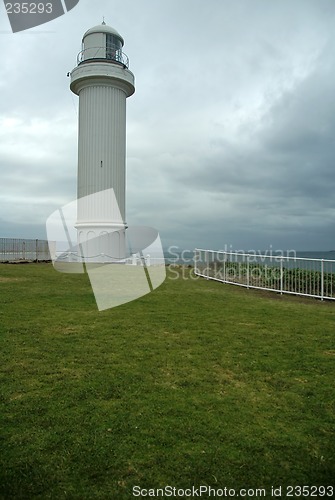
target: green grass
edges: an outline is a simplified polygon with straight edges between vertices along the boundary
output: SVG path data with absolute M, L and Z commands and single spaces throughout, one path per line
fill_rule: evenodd
M 203 485 L 236 488 L 266 488 L 269 492 L 272 485 L 330 485 L 335 475 L 334 412 L 335 304 L 244 289 L 196 278 L 183 268 L 171 271 L 168 280 L 152 294 L 114 309 L 98 313 L 87 276 L 59 274 L 48 264 L 0 265 L 1 387 L 1 498 L 90 498 L 131 499 L 133 486 L 156 488 L 171 485 L 181 488 Z

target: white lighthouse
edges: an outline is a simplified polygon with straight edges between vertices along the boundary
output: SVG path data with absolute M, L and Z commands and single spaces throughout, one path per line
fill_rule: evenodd
M 123 52 L 124 40 L 116 30 L 104 23 L 88 30 L 83 36 L 82 49 L 78 56 L 78 65 L 71 73 L 71 89 L 79 98 L 78 178 L 78 207 L 76 228 L 78 233 L 78 242 L 88 262 L 92 262 L 100 255 L 112 262 L 123 261 L 125 254 L 125 231 L 126 227 L 125 206 L 126 120 L 126 98 L 135 93 L 134 76 L 128 68 L 129 63 L 128 58 Z
M 126 99 L 134 93 L 134 75 L 128 70 L 128 58 L 123 52 L 124 40 L 118 32 L 104 23 L 87 30 L 83 37 L 82 49 L 78 56 L 77 66 L 71 73 L 71 91 L 79 96 L 78 184 L 77 199 L 55 210 L 49 217 L 46 223 L 50 252 L 55 269 L 61 272 L 88 274 L 99 310 L 104 310 L 132 301 L 154 290 L 164 281 L 166 274 L 163 250 L 158 230 L 143 226 L 127 228 L 125 213 L 126 111 Z

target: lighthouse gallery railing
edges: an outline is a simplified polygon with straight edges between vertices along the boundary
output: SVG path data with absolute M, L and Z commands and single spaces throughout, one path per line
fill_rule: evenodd
M 127 55 L 120 49 L 109 47 L 103 46 L 98 47 L 90 47 L 81 51 L 77 57 L 77 64 L 79 65 L 84 62 L 91 62 L 105 60 L 103 61 L 120 64 L 127 69 L 129 66 L 129 59 Z

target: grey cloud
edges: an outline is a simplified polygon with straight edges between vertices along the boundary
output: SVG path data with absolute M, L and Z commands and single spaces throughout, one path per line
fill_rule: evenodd
M 193 0 L 160 2 L 145 0 L 140 4 L 125 0 L 120 8 L 111 12 L 109 0 L 101 0 L 99 6 L 87 0 L 81 0 L 76 9 L 49 24 L 50 33 L 2 36 L 3 56 L 0 78 L 0 118 L 17 117 L 26 123 L 38 119 L 46 124 L 47 129 L 42 138 L 17 129 L 17 150 L 11 148 L 9 132 L 0 130 L 0 201 L 3 219 L 0 223 L 0 236 L 8 232 L 8 223 L 18 235 L 25 233 L 28 226 L 22 223 L 27 214 L 33 233 L 37 223 L 43 233 L 43 220 L 61 203 L 71 201 L 75 195 L 78 99 L 70 93 L 66 73 L 74 67 L 84 31 L 102 20 L 102 15 L 125 37 L 125 50 L 136 78 L 136 94 L 128 100 L 127 169 L 127 218 L 129 223 L 151 225 L 160 230 L 165 245 L 222 247 L 226 243 L 241 248 L 266 247 L 271 243 L 281 247 L 334 248 L 334 162 L 335 102 L 333 96 L 335 69 L 333 60 L 335 4 L 332 0 L 284 0 L 280 2 L 211 0 L 207 2 Z M 33 199 L 37 203 L 31 210 L 27 210 Z M 1 29 L 6 29 L 3 19 Z

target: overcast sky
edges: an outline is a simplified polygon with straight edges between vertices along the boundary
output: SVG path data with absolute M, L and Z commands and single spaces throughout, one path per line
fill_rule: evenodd
M 172 245 L 192 249 L 196 246 L 204 248 L 266 249 L 335 250 L 335 0 L 121 0 L 80 0 L 79 4 L 67 14 L 47 24 L 12 35 L 3 3 L 0 4 L 0 42 L 1 54 L 0 77 L 0 237 L 45 238 L 45 220 L 54 210 L 76 198 L 78 97 L 71 93 L 67 73 L 74 68 L 84 31 L 103 21 L 116 28 L 125 40 L 124 50 L 130 59 L 130 69 L 135 75 L 136 93 L 127 100 L 127 220 L 130 225 L 149 225 L 159 230 L 165 247 Z

